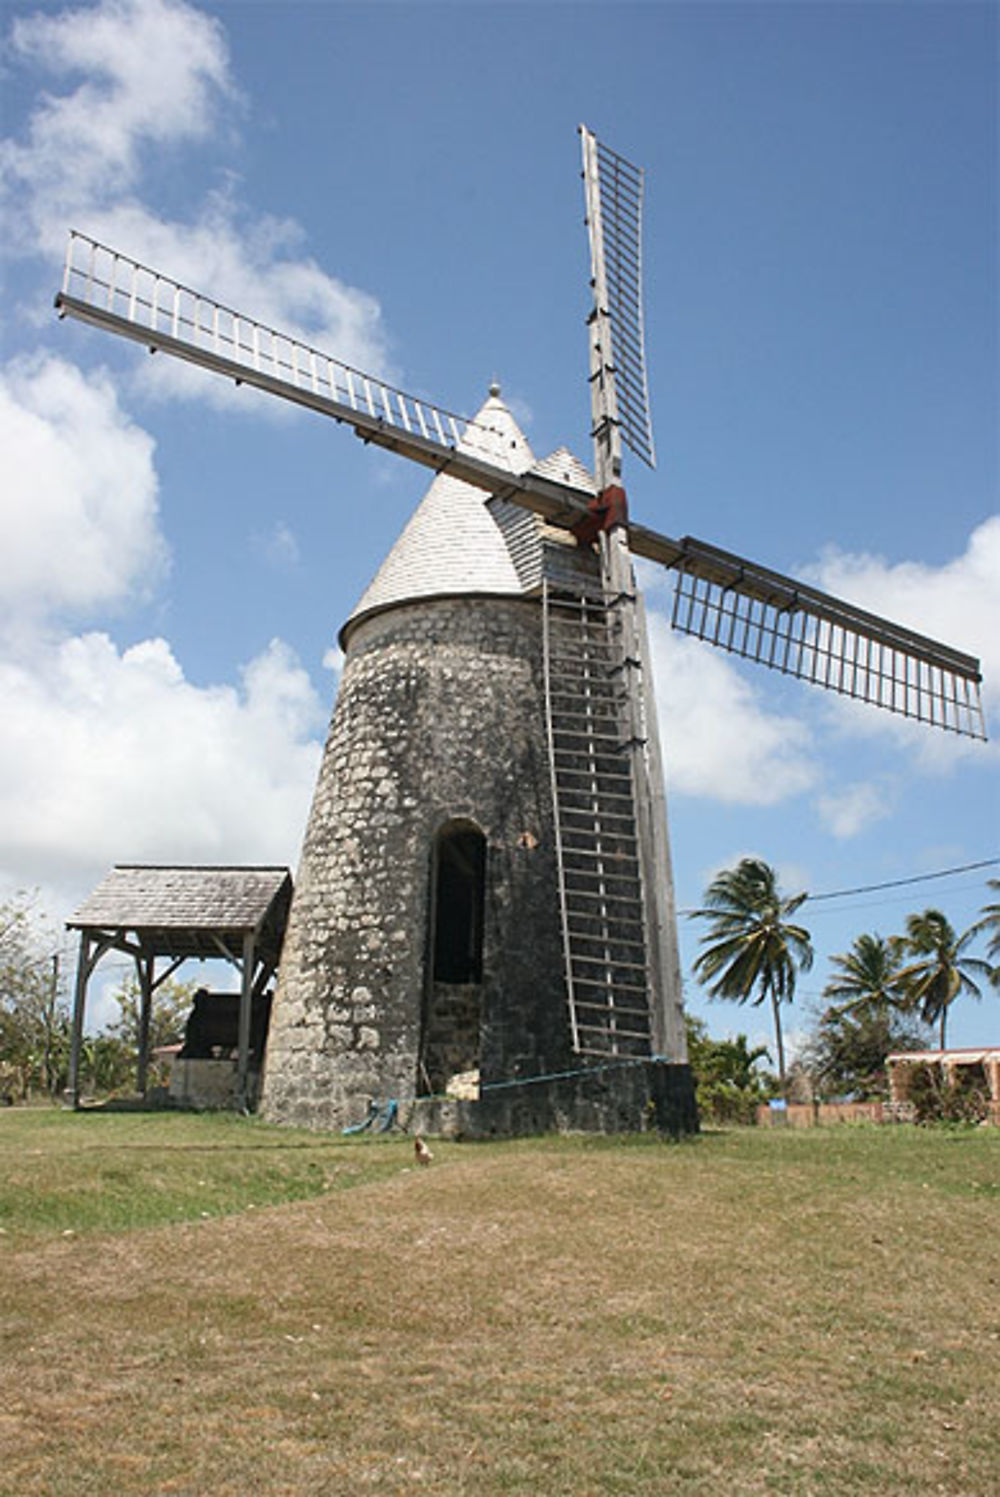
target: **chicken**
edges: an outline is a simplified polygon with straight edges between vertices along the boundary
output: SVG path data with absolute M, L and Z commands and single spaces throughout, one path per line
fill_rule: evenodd
M 414 1151 L 417 1164 L 424 1167 L 428 1166 L 433 1158 L 433 1155 L 420 1135 L 416 1136 L 414 1142 Z

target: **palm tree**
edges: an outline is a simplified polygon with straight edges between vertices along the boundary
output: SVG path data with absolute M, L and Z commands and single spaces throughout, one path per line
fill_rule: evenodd
M 809 932 L 787 920 L 808 896 L 804 892 L 789 899 L 780 895 L 776 871 L 760 859 L 745 858 L 734 868 L 718 874 L 705 893 L 705 908 L 692 912 L 693 917 L 706 919 L 711 923 L 700 943 L 709 947 L 696 958 L 693 969 L 702 983 L 708 985 L 708 995 L 743 1003 L 751 999 L 755 1007 L 769 998 L 772 1008 L 781 1088 L 785 1090 L 786 1073 L 779 1004 L 793 1001 L 797 969 L 808 970 L 814 957 Z
M 840 1000 L 839 1010 L 853 1017 L 869 1016 L 883 1018 L 905 1006 L 905 997 L 899 983 L 902 959 L 897 942 L 886 941 L 876 933 L 858 935 L 849 953 L 831 957 L 831 966 L 838 969 L 837 974 L 828 981 L 823 991 L 824 997 Z
M 887 941 L 876 933 L 857 936 L 850 951 L 830 958 L 834 973 L 823 989 L 824 998 L 838 1000 L 821 1014 L 810 1048 L 811 1066 L 822 1083 L 863 1096 L 879 1096 L 885 1088 L 886 1056 L 893 1050 L 919 1049 L 926 1046 L 899 978 L 903 963 L 898 939 Z
M 987 945 L 987 955 L 995 963 L 988 977 L 993 986 L 1000 987 L 1000 902 L 992 902 L 984 905 L 981 912 L 981 918 L 970 928 L 975 936 L 987 932 L 991 935 Z M 987 883 L 989 888 L 1000 894 L 1000 879 L 989 879 Z
M 920 1011 L 922 1019 L 929 1024 L 940 1022 L 940 1048 L 945 1049 L 947 1013 L 952 1003 L 963 993 L 978 999 L 981 995 L 980 987 L 970 974 L 991 979 L 992 969 L 986 961 L 964 954 L 966 948 L 979 934 L 975 925 L 959 936 L 941 911 L 930 908 L 907 917 L 907 935 L 896 939 L 896 949 L 901 957 L 913 956 L 918 959 L 898 972 L 898 980 L 909 1004 Z

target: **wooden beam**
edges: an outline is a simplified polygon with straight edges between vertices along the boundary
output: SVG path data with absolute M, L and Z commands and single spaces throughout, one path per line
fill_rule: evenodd
M 253 932 L 247 932 L 243 939 L 242 966 L 242 978 L 238 1026 L 238 1053 L 236 1087 L 236 1103 L 239 1110 L 245 1112 L 250 1110 L 249 1087 L 249 1065 L 255 945 L 255 938 Z
M 155 956 L 135 958 L 140 987 L 139 1038 L 137 1073 L 137 1090 L 144 1099 L 147 1095 L 148 1077 L 149 1039 L 153 992 L 156 985 L 154 980 Z
M 87 985 L 90 971 L 89 956 L 89 937 L 86 931 L 81 931 L 75 986 L 67 1092 L 67 1100 L 74 1109 L 78 1109 L 80 1100 L 79 1071 Z
M 94 936 L 87 930 L 82 929 L 75 983 L 74 1008 L 72 1020 L 69 1067 L 67 1079 L 66 1099 L 74 1109 L 78 1109 L 80 1102 L 79 1074 L 87 989 L 90 977 L 98 961 L 116 943 L 106 935 Z

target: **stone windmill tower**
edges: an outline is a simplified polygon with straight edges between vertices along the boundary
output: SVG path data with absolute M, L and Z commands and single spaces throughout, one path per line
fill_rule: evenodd
M 528 511 L 445 474 L 438 476 L 341 633 L 346 662 L 308 829 L 269 1035 L 264 1111 L 282 1121 L 344 1124 L 364 1117 L 368 1099 L 439 1097 L 456 1074 L 478 1072 L 483 1088 L 475 1107 L 420 1103 L 422 1125 L 505 1130 L 551 1125 L 640 1126 L 649 1101 L 664 1125 L 690 1124 L 691 1108 L 675 947 L 655 956 L 667 967 L 649 1003 L 650 925 L 657 919 L 672 933 L 669 865 L 658 890 L 644 889 L 632 772 L 622 749 L 629 716 L 618 631 L 610 626 L 597 552 Z M 565 449 L 538 464 L 494 385 L 474 424 L 490 433 L 493 460 L 588 487 L 590 476 Z M 652 1054 L 671 1056 L 670 1068 L 644 1066 Z
M 642 173 L 581 128 L 593 291 L 589 331 L 593 477 L 565 450 L 537 463 L 497 391 L 468 422 L 242 315 L 82 235 L 70 236 L 59 311 L 317 411 L 438 474 L 420 507 L 342 631 L 346 662 L 310 822 L 278 983 L 266 1062 L 264 1109 L 273 1119 L 356 1128 L 375 1110 L 405 1106 L 415 1126 L 510 1132 L 562 1124 L 591 1128 L 696 1125 L 683 1031 L 664 795 L 642 606 L 631 565 L 635 554 L 676 572 L 673 627 L 791 676 L 959 734 L 984 737 L 977 659 L 691 536 L 676 541 L 630 520 L 621 483 L 622 443 L 653 465 L 640 294 Z M 440 1101 L 451 1077 L 478 1071 L 478 1098 Z

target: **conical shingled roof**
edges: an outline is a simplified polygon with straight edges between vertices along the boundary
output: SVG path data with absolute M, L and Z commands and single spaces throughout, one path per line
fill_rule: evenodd
M 553 538 L 559 540 L 557 573 L 589 569 L 589 552 L 576 552 L 562 531 L 556 536 L 538 516 L 445 473 L 436 477 L 340 632 L 342 645 L 352 625 L 366 615 L 400 604 L 435 597 L 462 595 L 521 595 L 534 592 L 540 584 Z M 586 491 L 595 492 L 594 480 L 583 464 L 564 446 L 537 463 L 527 440 L 494 384 L 480 411 L 470 422 L 460 444 L 495 465 L 520 474 L 528 469 Z
M 519 595 L 523 589 L 502 532 L 488 508 L 489 494 L 444 473 L 437 476 L 350 616 L 348 626 L 367 613 L 405 602 L 436 596 L 460 594 Z M 533 466 L 534 458 L 528 443 L 495 386 L 469 428 L 469 448 L 495 464 L 519 473 Z

